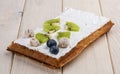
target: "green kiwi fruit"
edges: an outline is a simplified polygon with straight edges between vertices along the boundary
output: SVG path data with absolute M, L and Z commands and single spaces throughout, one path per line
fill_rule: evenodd
M 52 19 L 45 22 L 44 25 L 44 31 L 48 33 L 53 33 L 59 30 L 60 28 L 60 18 L 55 18 L 57 19 Z
M 40 43 L 44 43 L 48 41 L 49 37 L 48 35 L 42 33 L 38 33 L 34 36 L 39 40 Z
M 66 22 L 66 28 L 65 26 L 66 30 L 71 31 L 79 31 L 80 29 L 80 27 L 76 24 L 72 22 Z
M 62 37 L 70 38 L 71 33 L 69 32 L 58 32 L 58 33 L 57 39 L 64 38 Z

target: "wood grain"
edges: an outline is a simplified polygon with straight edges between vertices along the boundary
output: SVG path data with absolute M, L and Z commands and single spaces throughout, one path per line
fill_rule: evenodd
M 21 18 L 21 12 L 23 11 L 24 1 L 25 0 L 0 0 L 0 74 L 10 74 L 11 67 L 12 63 L 12 53 L 7 51 L 7 49 L 6 51 L 7 47 L 11 42 L 13 40 L 17 38 L 18 29 L 20 24 Z
M 101 3 L 101 7 L 103 15 L 111 18 L 115 24 L 113 28 L 112 28 L 110 32 L 107 33 L 108 42 L 109 46 L 109 49 L 111 54 L 111 58 L 113 65 L 113 69 L 115 74 L 120 74 L 120 2 L 119 4 L 120 0 L 113 0 L 115 1 L 111 0 L 102 0 L 100 1 Z
M 63 74 L 81 74 L 79 73 L 84 74 L 113 74 L 113 72 L 111 64 L 110 57 L 109 53 L 108 48 L 106 37 L 106 35 L 103 36 L 91 45 L 78 57 L 68 65 L 63 68 Z M 95 0 L 77 0 L 71 1 L 73 0 L 69 1 L 71 0 L 64 0 L 63 3 L 63 8 L 68 7 L 70 7 L 83 10 L 95 13 L 95 14 L 99 15 L 101 14 L 100 12 L 99 1 Z
M 23 37 L 24 32 L 27 28 L 31 28 L 34 29 L 38 27 L 42 27 L 44 21 L 48 19 L 52 18 L 60 14 L 61 12 L 61 0 L 27 0 L 26 3 L 24 11 L 24 15 L 23 16 L 21 25 L 19 35 L 19 39 L 22 35 Z M 40 63 L 31 59 L 28 58 L 21 55 L 15 55 L 14 58 L 12 70 L 12 74 L 61 74 L 61 69 L 55 69 L 57 70 L 50 69 L 44 66 Z

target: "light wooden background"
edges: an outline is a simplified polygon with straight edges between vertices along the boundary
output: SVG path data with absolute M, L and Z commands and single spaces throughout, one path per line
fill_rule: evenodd
M 0 0 L 0 74 L 120 74 L 120 0 Z M 99 39 L 91 45 L 78 57 L 67 65 L 61 69 L 55 69 L 57 70 L 50 69 L 44 66 L 40 63 L 31 59 L 18 54 L 14 54 L 10 52 L 6 51 L 7 46 L 11 43 L 11 41 L 16 39 L 22 36 L 25 29 L 30 28 L 34 29 L 39 26 L 42 25 L 45 20 L 52 18 L 60 14 L 66 8 L 73 8 L 82 10 L 95 13 L 95 14 L 100 15 L 102 15 L 111 18 L 112 20 L 115 24 L 111 31 L 106 34 Z

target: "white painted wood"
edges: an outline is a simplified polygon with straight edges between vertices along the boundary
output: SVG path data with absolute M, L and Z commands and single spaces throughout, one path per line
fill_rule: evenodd
M 106 37 L 106 35 L 103 36 L 91 45 L 80 54 L 80 56 L 78 56 L 75 60 L 71 62 L 63 68 L 63 74 L 113 74 L 113 72 L 111 64 L 110 57 L 109 53 L 108 48 Z M 99 2 L 98 0 L 73 0 L 75 1 L 71 0 L 64 0 L 63 6 L 64 4 L 63 8 L 68 7 L 70 7 L 83 10 L 95 13 L 95 14 L 100 15 L 100 11 Z
M 21 13 L 19 12 L 23 11 L 24 1 L 25 0 L 0 0 L 0 74 L 8 74 L 10 73 L 12 58 L 12 53 L 7 51 L 7 49 L 6 51 L 7 47 L 11 42 L 13 40 L 17 38 L 18 29 L 20 24 L 21 18 Z
M 113 0 L 115 1 L 111 0 L 101 0 L 101 4 L 102 12 L 104 16 L 110 17 L 115 24 L 114 26 L 109 33 L 107 33 L 108 40 L 109 44 L 110 54 L 111 52 L 111 57 L 113 64 L 114 73 L 116 74 L 120 74 L 120 0 Z
M 34 29 L 40 26 L 42 26 L 44 21 L 48 19 L 50 19 L 60 14 L 61 12 L 61 6 L 62 8 L 61 0 L 27 0 L 26 3 L 24 11 L 24 13 L 20 29 L 19 36 L 19 37 L 23 36 L 24 31 L 28 28 L 30 28 Z M 44 66 L 40 63 L 32 59 L 30 59 L 21 55 L 15 55 L 14 58 L 12 70 L 12 73 L 10 74 L 61 74 L 61 69 L 56 69 L 56 70 L 48 68 Z

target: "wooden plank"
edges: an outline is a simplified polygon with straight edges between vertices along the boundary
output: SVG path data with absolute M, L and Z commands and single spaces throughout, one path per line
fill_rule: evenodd
M 119 67 L 120 63 L 120 6 L 119 2 L 120 4 L 120 0 L 113 0 L 115 1 L 111 0 L 101 0 L 101 4 L 102 12 L 104 16 L 110 17 L 115 24 L 114 26 L 109 33 L 107 33 L 108 40 L 109 44 L 110 54 L 111 52 L 111 57 L 113 65 L 114 73 L 116 74 L 120 74 L 120 65 Z
M 63 68 L 63 74 L 81 74 L 79 73 L 84 74 L 113 74 L 112 68 L 111 64 L 110 57 L 107 44 L 106 35 L 103 36 L 91 45 L 86 49 L 85 50 L 85 51 L 73 61 L 68 65 Z M 83 10 L 86 11 L 92 12 L 98 15 L 100 15 L 100 11 L 99 2 L 98 0 L 73 0 L 75 1 L 71 0 L 72 1 L 68 0 L 64 0 L 63 3 L 63 8 L 68 7 L 66 8 L 70 7 Z
M 48 19 L 50 19 L 60 14 L 61 12 L 61 0 L 27 0 L 26 3 L 23 17 L 20 29 L 19 36 L 19 37 L 23 36 L 24 32 L 27 28 L 31 28 L 34 29 L 40 26 L 40 27 L 42 26 L 44 21 Z M 61 74 L 61 69 L 55 69 L 57 70 L 51 69 L 50 69 L 44 66 L 38 62 L 28 58 L 21 55 L 15 55 L 14 58 L 12 70 L 12 73 L 10 74 Z
M 6 51 L 7 47 L 11 42 L 13 40 L 17 38 L 18 29 L 20 24 L 21 18 L 21 13 L 19 13 L 23 11 L 24 1 L 25 0 L 0 0 L 0 74 L 9 74 L 11 69 L 12 59 L 12 53 L 7 51 L 7 49 Z

